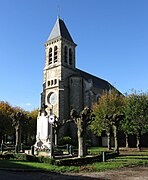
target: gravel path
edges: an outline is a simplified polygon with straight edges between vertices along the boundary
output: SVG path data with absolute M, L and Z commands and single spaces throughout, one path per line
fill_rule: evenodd
M 78 175 L 82 177 L 86 176 L 84 177 L 94 178 L 102 180 L 148 180 L 148 167 L 134 167 L 132 168 L 125 168 L 118 170 L 113 170 L 102 172 L 87 173 L 83 174 L 85 173 L 79 173 L 78 172 L 77 177 Z M 73 175 L 75 174 L 70 174 Z

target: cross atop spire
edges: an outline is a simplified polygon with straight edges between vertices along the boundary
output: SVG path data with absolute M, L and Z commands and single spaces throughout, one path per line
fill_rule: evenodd
M 60 12 L 61 8 L 60 5 L 57 5 L 57 18 L 60 18 Z

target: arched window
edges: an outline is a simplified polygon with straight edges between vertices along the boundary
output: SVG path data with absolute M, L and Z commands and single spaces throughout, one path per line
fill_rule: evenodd
M 54 48 L 54 63 L 57 62 L 57 49 L 58 49 L 56 45 Z
M 50 81 L 48 81 L 48 86 L 50 86 Z
M 72 49 L 70 47 L 69 52 L 69 64 L 72 65 Z
M 57 79 L 54 79 L 54 85 L 58 84 L 57 83 Z
M 51 85 L 53 85 L 53 80 L 51 80 Z
M 50 48 L 49 51 L 49 64 L 52 64 L 52 48 Z
M 64 49 L 64 62 L 67 63 L 67 46 L 65 46 Z

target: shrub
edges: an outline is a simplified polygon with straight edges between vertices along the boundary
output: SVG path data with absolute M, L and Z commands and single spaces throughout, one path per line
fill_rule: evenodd
M 19 154 L 15 154 L 16 159 L 21 160 L 33 162 L 37 162 L 46 163 L 52 164 L 53 163 L 53 159 L 48 158 L 50 157 L 42 156 L 38 156 L 38 157 L 31 155 L 25 154 L 21 154 L 17 153 Z
M 19 160 L 21 160 L 33 162 L 38 162 L 38 158 L 36 156 L 25 154 L 17 153 L 19 154 L 15 154 L 15 158 Z
M 55 163 L 55 165 L 62 166 L 79 166 L 88 164 L 92 164 L 94 162 L 100 162 L 102 158 L 101 158 L 100 154 L 99 156 L 89 157 L 78 158 L 66 159 L 57 160 Z
M 53 164 L 54 160 L 48 157 L 44 156 L 38 156 L 37 159 L 38 157 L 38 162 L 50 164 Z
M 11 153 L 8 153 L 4 154 L 0 154 L 0 159 L 14 159 L 16 157 Z
M 70 136 L 66 136 L 59 139 L 59 145 L 67 145 L 65 144 L 75 145 L 76 143 Z

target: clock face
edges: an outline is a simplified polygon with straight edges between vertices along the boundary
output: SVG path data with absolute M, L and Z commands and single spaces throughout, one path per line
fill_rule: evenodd
M 53 124 L 55 120 L 55 116 L 53 114 L 49 116 L 49 123 L 52 124 Z
M 49 103 L 52 105 L 56 104 L 57 101 L 57 97 L 56 93 L 50 93 L 50 95 L 48 97 Z

